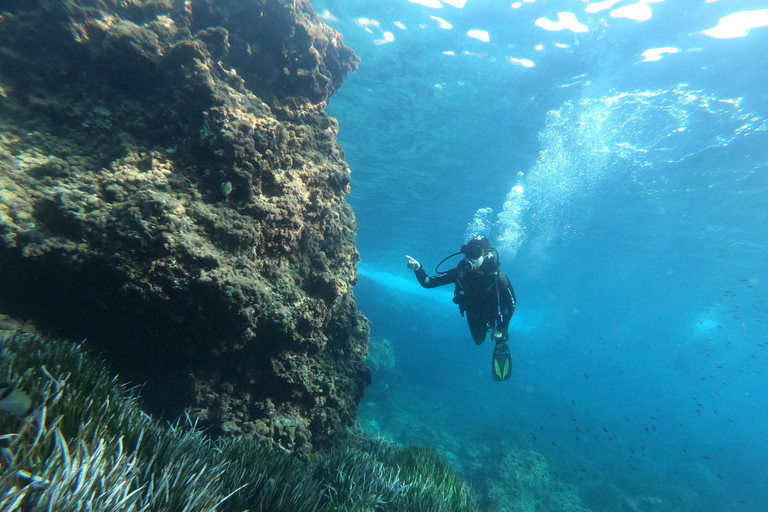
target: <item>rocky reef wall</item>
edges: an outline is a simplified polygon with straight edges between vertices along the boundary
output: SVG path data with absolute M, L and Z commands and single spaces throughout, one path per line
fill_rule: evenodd
M 41 330 L 72 339 L 86 338 L 124 377 L 144 386 L 142 395 L 150 410 L 172 417 L 187 409 L 215 434 L 257 436 L 290 451 L 321 447 L 354 421 L 358 403 L 371 377 L 365 361 L 369 334 L 369 323 L 357 310 L 352 288 L 356 282 L 355 216 L 343 198 L 349 192 L 350 172 L 336 138 L 337 122 L 324 113 L 325 104 L 359 62 L 340 35 L 323 24 L 306 0 L 42 0 L 5 3 L 0 15 L 0 313 L 35 322 Z

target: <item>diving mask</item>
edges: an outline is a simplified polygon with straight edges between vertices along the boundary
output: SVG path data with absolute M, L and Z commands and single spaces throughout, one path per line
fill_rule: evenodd
M 467 259 L 475 260 L 481 258 L 485 251 L 480 245 L 472 243 L 462 245 L 461 249 L 461 253 L 465 255 Z

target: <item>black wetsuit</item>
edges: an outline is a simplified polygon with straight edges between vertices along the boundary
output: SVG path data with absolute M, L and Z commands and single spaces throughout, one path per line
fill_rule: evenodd
M 516 302 L 515 292 L 507 276 L 501 272 L 495 269 L 495 262 L 488 261 L 476 271 L 464 273 L 455 268 L 443 273 L 429 278 L 421 265 L 415 273 L 420 284 L 425 288 L 433 288 L 453 283 L 455 285 L 453 302 L 459 305 L 462 316 L 466 313 L 470 331 L 476 344 L 481 344 L 485 339 L 487 332 L 495 328 L 502 332 L 503 338 L 506 342 L 509 323 L 514 313 Z

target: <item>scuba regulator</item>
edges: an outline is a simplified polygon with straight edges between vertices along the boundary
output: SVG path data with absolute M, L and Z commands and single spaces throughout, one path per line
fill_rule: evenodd
M 479 270 L 484 266 L 491 268 L 493 271 L 497 271 L 500 265 L 499 251 L 495 248 L 491 247 L 486 251 L 477 244 L 468 243 L 462 246 L 460 252 L 455 253 L 448 256 L 438 263 L 435 272 L 438 274 L 446 274 L 449 270 L 440 271 L 440 267 L 448 260 L 456 256 L 462 255 L 466 256 L 456 266 L 460 277 L 463 278 L 467 273 Z M 482 261 L 479 261 L 482 256 L 487 253 L 487 257 Z M 489 262 L 495 259 L 495 263 L 489 264 Z

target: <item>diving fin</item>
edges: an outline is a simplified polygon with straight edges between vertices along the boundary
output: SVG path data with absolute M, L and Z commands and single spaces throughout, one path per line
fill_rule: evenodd
M 512 365 L 512 361 L 510 351 L 507 343 L 497 344 L 494 350 L 492 361 L 492 375 L 494 381 L 502 381 L 511 379 Z

